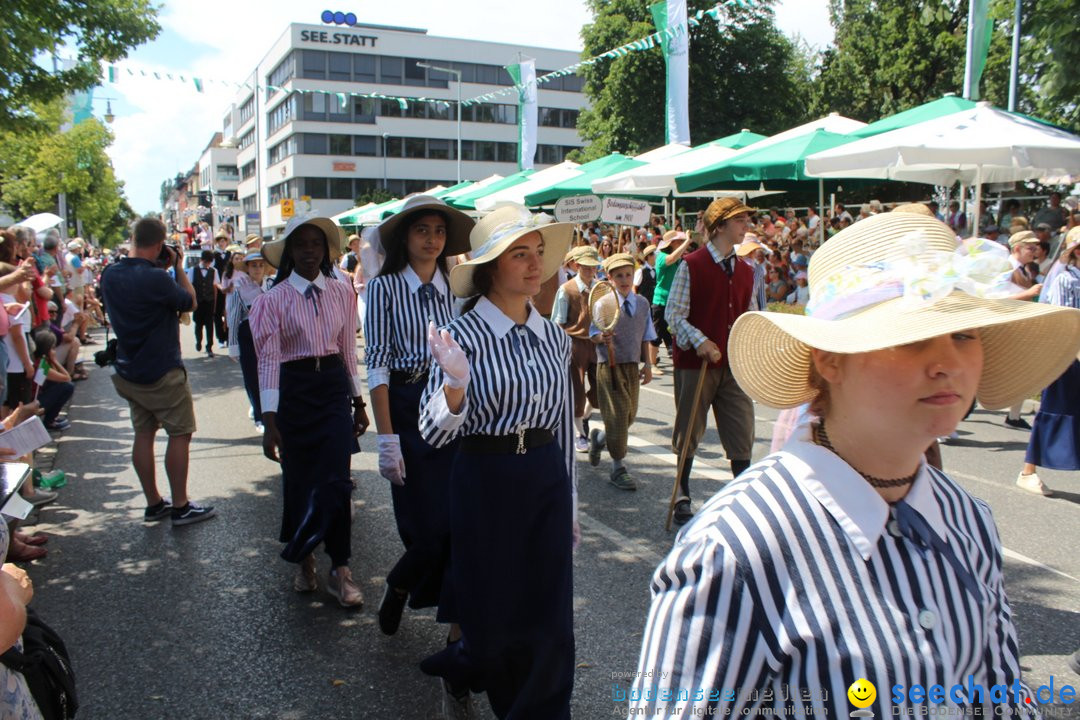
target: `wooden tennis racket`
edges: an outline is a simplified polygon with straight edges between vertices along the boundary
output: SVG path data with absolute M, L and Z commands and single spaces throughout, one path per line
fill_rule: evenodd
M 592 323 L 603 333 L 610 333 L 615 327 L 619 319 L 621 312 L 619 296 L 612 284 L 607 281 L 598 281 L 590 291 L 588 300 Z M 615 360 L 614 347 L 612 340 L 608 338 L 605 342 L 608 354 L 608 364 L 613 368 Z M 611 379 L 614 383 L 614 373 Z

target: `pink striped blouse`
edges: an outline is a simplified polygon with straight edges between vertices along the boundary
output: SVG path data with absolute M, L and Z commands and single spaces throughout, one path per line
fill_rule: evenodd
M 257 298 L 251 309 L 249 319 L 257 354 L 261 405 L 264 412 L 277 412 L 279 400 L 279 372 L 282 363 L 305 358 L 341 355 L 349 378 L 353 396 L 361 396 L 361 386 L 357 366 L 355 347 L 355 295 L 346 283 L 319 275 L 313 283 L 292 272 L 285 280 Z M 309 285 L 315 285 L 319 292 L 312 298 L 304 297 Z

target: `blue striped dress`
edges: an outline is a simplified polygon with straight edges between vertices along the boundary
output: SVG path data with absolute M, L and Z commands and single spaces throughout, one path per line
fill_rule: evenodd
M 653 575 L 651 607 L 645 631 L 636 682 L 625 688 L 613 688 L 615 699 L 628 699 L 633 713 L 654 717 L 739 714 L 812 714 L 835 719 L 849 715 L 847 688 L 861 677 L 877 688 L 876 717 L 935 709 L 915 705 L 905 689 L 942 685 L 945 705 L 989 704 L 990 686 L 1016 684 L 1019 717 L 1026 717 L 1028 690 L 1021 684 L 1016 634 L 1003 584 L 1001 545 L 989 508 L 943 474 L 924 464 L 903 503 L 921 517 L 951 552 L 954 559 L 903 534 L 896 506 L 891 508 L 861 476 L 836 455 L 812 442 L 809 424 L 799 426 L 783 450 L 765 457 L 716 494 L 681 532 L 672 551 Z M 968 683 L 984 688 L 982 696 L 949 698 L 951 686 Z M 904 687 L 895 703 L 895 685 Z

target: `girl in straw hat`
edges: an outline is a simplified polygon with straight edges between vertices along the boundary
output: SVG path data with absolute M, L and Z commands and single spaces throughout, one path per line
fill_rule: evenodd
M 431 324 L 428 340 L 435 360 L 423 398 L 420 425 L 425 440 L 439 448 L 459 438 L 460 448 L 451 470 L 451 565 L 448 594 L 464 637 L 421 664 L 424 671 L 485 692 L 498 718 L 568 719 L 574 672 L 572 585 L 572 546 L 577 533 L 573 408 L 569 384 L 570 340 L 560 327 L 542 318 L 528 300 L 558 268 L 572 239 L 572 225 L 529 214 L 523 206 L 507 204 L 481 219 L 470 235 L 472 259 L 453 267 L 449 286 L 457 297 L 473 297 L 462 316 L 440 332 Z
M 1008 294 L 1005 251 L 977 239 L 957 248 L 953 231 L 933 217 L 895 212 L 869 217 L 837 235 L 813 255 L 809 268 L 812 301 L 807 316 L 751 312 L 736 321 L 728 347 L 732 370 L 741 385 L 756 401 L 782 409 L 810 401 L 820 423 L 800 425 L 782 450 L 766 457 L 713 497 L 684 531 L 654 577 L 652 606 L 643 641 L 640 670 L 668 671 L 656 690 L 631 706 L 649 716 L 694 715 L 695 706 L 718 706 L 717 714 L 814 714 L 836 718 L 848 713 L 848 687 L 861 678 L 878 687 L 875 716 L 918 713 L 913 685 L 944 687 L 943 703 L 988 715 L 993 701 L 1026 718 L 1035 706 L 1020 679 L 1019 649 L 1003 582 L 1001 545 L 988 507 L 922 458 L 933 438 L 951 433 L 976 396 L 986 408 L 1001 408 L 1047 384 L 1073 362 L 1080 347 L 1080 310 L 989 297 Z M 738 689 L 722 698 L 698 700 L 667 691 L 699 686 Z
M 419 431 L 420 398 L 427 381 L 431 358 L 426 339 L 429 321 L 445 327 L 453 318 L 454 298 L 449 287 L 446 257 L 466 252 L 473 220 L 435 197 L 420 195 L 409 197 L 401 211 L 380 224 L 379 236 L 386 258 L 378 275 L 369 282 L 365 324 L 368 383 L 378 435 L 379 473 L 390 482 L 396 523 L 405 551 L 387 575 L 387 584 L 379 610 L 380 629 L 389 636 L 397 631 L 406 599 L 414 609 L 438 605 L 449 548 L 449 469 L 456 451 L 456 443 L 436 449 L 423 440 Z
M 240 363 L 244 383 L 256 429 L 263 432 L 262 411 L 260 402 L 256 351 L 249 321 L 249 315 L 252 305 L 263 293 L 263 282 L 265 271 L 265 265 L 261 252 L 253 251 L 241 256 L 238 252 L 234 257 L 240 259 L 240 265 L 234 273 L 230 291 L 226 298 L 227 323 L 229 338 L 228 354 L 231 359 Z
M 1027 491 L 1048 496 L 1052 494 L 1036 473 L 1038 467 L 1060 470 L 1080 470 L 1080 375 L 1080 361 L 1074 360 L 1065 372 L 1042 392 L 1040 408 L 1035 418 L 1026 453 L 1025 464 L 1016 481 L 1018 486 Z M 1066 237 L 1064 250 L 1051 272 L 1041 301 L 1053 305 L 1080 309 L 1080 228 L 1073 228 Z
M 352 579 L 348 564 L 351 554 L 351 498 L 350 455 L 359 450 L 356 440 L 368 427 L 355 354 L 354 296 L 350 287 L 332 278 L 332 263 L 341 253 L 343 240 L 340 228 L 327 218 L 297 217 L 288 222 L 281 238 L 261 247 L 263 259 L 278 270 L 273 287 L 254 302 L 249 318 L 257 352 L 261 407 L 264 426 L 263 451 L 268 458 L 281 463 L 283 478 L 283 515 L 279 540 L 286 544 L 281 557 L 300 566 L 293 585 L 298 592 L 311 592 L 318 586 L 313 550 L 322 542 L 332 564 L 326 587 L 343 607 L 357 607 L 364 603 L 360 588 Z

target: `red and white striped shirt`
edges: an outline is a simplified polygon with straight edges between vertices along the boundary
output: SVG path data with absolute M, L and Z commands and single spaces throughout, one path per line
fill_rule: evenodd
M 277 412 L 279 400 L 279 376 L 281 364 L 299 359 L 332 355 L 342 356 L 354 398 L 361 395 L 361 389 L 355 350 L 355 295 L 347 284 L 319 274 L 312 283 L 294 273 L 255 300 L 250 312 L 249 320 L 257 355 L 261 405 L 264 412 Z M 311 298 L 304 295 L 313 284 L 319 292 L 313 292 Z

